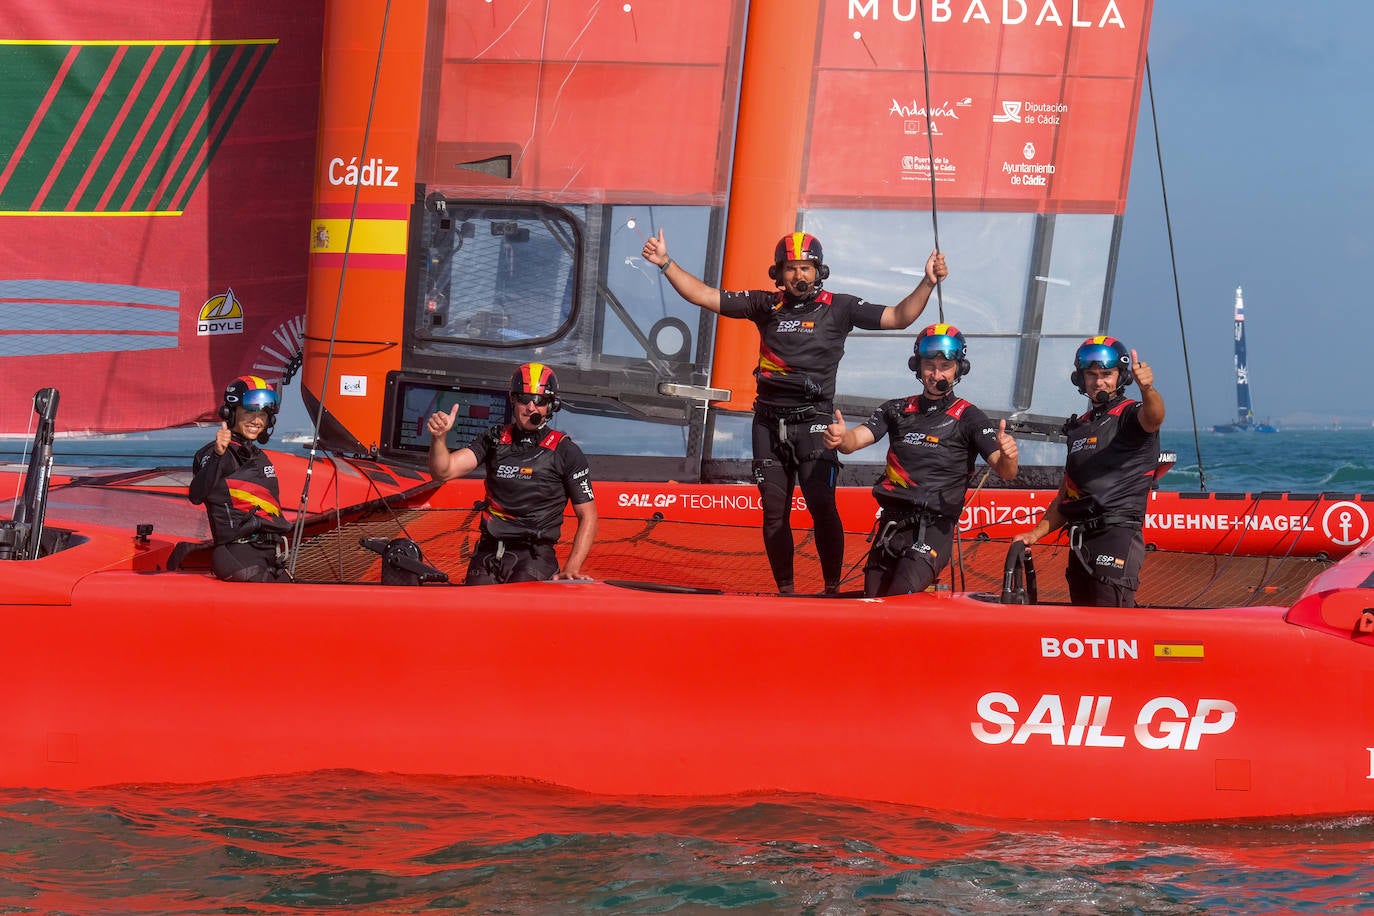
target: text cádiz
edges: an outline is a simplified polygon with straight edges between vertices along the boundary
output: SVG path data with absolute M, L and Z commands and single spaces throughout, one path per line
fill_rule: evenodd
M 1065 701 L 1057 694 L 1042 695 L 1024 719 L 1019 718 L 1020 704 L 1011 694 L 991 691 L 978 699 L 977 709 L 981 720 L 971 723 L 972 735 L 984 744 L 1026 744 L 1033 738 L 1045 738 L 1053 745 L 1116 748 L 1125 747 L 1128 735 L 1111 733 L 1122 730 L 1119 722 L 1113 727 L 1111 706 L 1115 698 L 1108 696 L 1077 696 L 1072 722 L 1065 716 Z M 1216 735 L 1228 732 L 1235 723 L 1237 707 L 1229 700 L 1201 698 L 1193 707 L 1174 697 L 1156 697 L 1145 702 L 1138 712 L 1129 734 L 1140 747 L 1153 750 L 1197 750 L 1203 735 Z
M 1060 10 L 1061 5 L 1069 11 L 1068 26 L 1075 28 L 1103 28 L 1110 26 L 1125 29 L 1125 22 L 1115 0 L 1026 0 L 940 0 L 933 0 L 930 5 L 930 21 L 934 23 L 948 22 L 959 12 L 963 23 L 975 22 L 993 24 L 993 15 L 1000 12 L 1000 25 L 1032 24 L 1036 26 L 1051 25 L 1061 27 L 1066 25 Z M 878 0 L 850 0 L 848 14 L 850 20 L 867 18 L 878 22 L 883 4 Z M 917 19 L 921 8 L 916 0 L 891 0 L 891 16 L 896 21 L 907 22 Z
M 381 158 L 371 158 L 360 167 L 356 156 L 346 163 L 341 157 L 333 157 L 328 164 L 328 179 L 332 185 L 376 187 L 399 187 L 397 166 L 389 165 Z

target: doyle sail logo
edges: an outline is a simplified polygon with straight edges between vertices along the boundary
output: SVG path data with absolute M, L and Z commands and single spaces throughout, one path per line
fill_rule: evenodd
M 273 49 L 275 39 L 138 41 L 55 41 L 0 40 L 0 72 L 6 75 L 6 101 L 0 113 L 0 213 L 17 216 L 62 213 L 125 215 L 179 215 L 200 184 Z
M 208 299 L 201 307 L 197 327 L 197 336 L 211 336 L 229 334 L 241 334 L 243 330 L 243 306 L 229 287 L 226 292 Z

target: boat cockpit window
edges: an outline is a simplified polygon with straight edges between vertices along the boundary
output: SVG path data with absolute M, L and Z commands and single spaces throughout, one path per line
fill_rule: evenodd
M 427 202 L 421 231 L 427 255 L 420 282 L 415 332 L 419 339 L 501 347 L 527 346 L 556 337 L 573 322 L 580 234 L 571 215 L 557 208 L 542 206 L 448 206 L 446 202 Z

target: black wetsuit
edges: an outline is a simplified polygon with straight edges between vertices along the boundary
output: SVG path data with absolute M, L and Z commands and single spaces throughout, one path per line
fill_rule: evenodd
M 589 464 L 582 450 L 565 433 L 545 428 L 523 433 L 514 424 L 492 428 L 477 437 L 468 445 L 486 471 L 486 503 L 481 520 L 481 536 L 471 558 L 465 581 L 468 585 L 551 579 L 560 569 L 554 547 L 560 538 L 564 508 L 570 500 L 575 505 L 594 501 Z
M 1070 423 L 1067 429 L 1067 451 L 1062 494 L 1057 508 L 1065 520 L 1071 549 L 1065 573 L 1072 603 L 1087 606 L 1133 607 L 1145 550 L 1142 528 L 1149 496 L 1155 480 L 1159 454 L 1159 432 L 1145 432 L 1138 419 L 1142 403 L 1119 396 L 1107 404 L 1097 406 Z
M 282 517 L 276 471 L 266 453 L 254 443 L 245 441 L 236 434 L 223 455 L 216 455 L 214 441 L 202 447 L 193 458 L 193 476 L 187 496 L 193 504 L 204 504 L 215 546 L 211 557 L 212 569 L 218 578 L 233 581 L 290 581 L 282 564 L 289 525 Z
M 753 472 L 761 494 L 764 545 L 778 589 L 791 590 L 794 580 L 794 548 L 790 517 L 792 491 L 799 484 L 812 518 L 817 549 L 826 590 L 837 589 L 843 565 L 844 534 L 835 499 L 838 465 L 836 451 L 824 448 L 824 431 L 831 421 L 837 373 L 848 333 L 855 327 L 878 331 L 885 307 L 853 296 L 822 291 L 802 302 L 791 301 L 782 291 L 721 292 L 721 316 L 753 320 L 760 332 L 759 360 L 754 372 L 757 386 L 752 437 L 754 461 Z
M 891 438 L 885 469 L 872 489 L 881 511 L 865 570 L 865 595 L 869 597 L 906 594 L 927 589 L 950 560 L 954 535 L 977 454 L 987 459 L 998 450 L 996 428 L 980 408 L 951 394 L 936 400 L 921 395 L 891 400 L 879 406 L 863 425 L 878 441 L 886 434 Z

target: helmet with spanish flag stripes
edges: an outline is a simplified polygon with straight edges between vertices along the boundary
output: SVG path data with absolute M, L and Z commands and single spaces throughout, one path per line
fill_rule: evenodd
M 782 237 L 775 247 L 774 261 L 768 272 L 769 278 L 781 282 L 783 266 L 790 261 L 811 261 L 816 265 L 817 277 L 815 289 L 820 290 L 822 282 L 830 276 L 830 269 L 824 262 L 823 248 L 819 239 L 811 234 L 798 231 L 790 233 Z
M 918 333 L 913 345 L 913 353 L 908 362 L 909 369 L 913 372 L 919 372 L 921 359 L 941 358 L 958 362 L 956 382 L 969 373 L 971 365 L 967 357 L 967 345 L 963 334 L 956 326 L 940 323 L 927 326 Z
M 561 402 L 558 396 L 558 383 L 556 375 L 552 368 L 542 363 L 525 363 L 516 368 L 512 374 L 510 385 L 510 396 L 513 403 L 532 403 L 538 406 L 548 406 L 551 413 L 561 409 Z
M 266 412 L 267 420 L 266 428 L 257 438 L 258 443 L 265 444 L 270 438 L 280 406 L 280 398 L 275 388 L 260 376 L 245 375 L 234 379 L 226 386 L 218 414 L 224 422 L 231 425 L 235 422 L 237 409 Z

